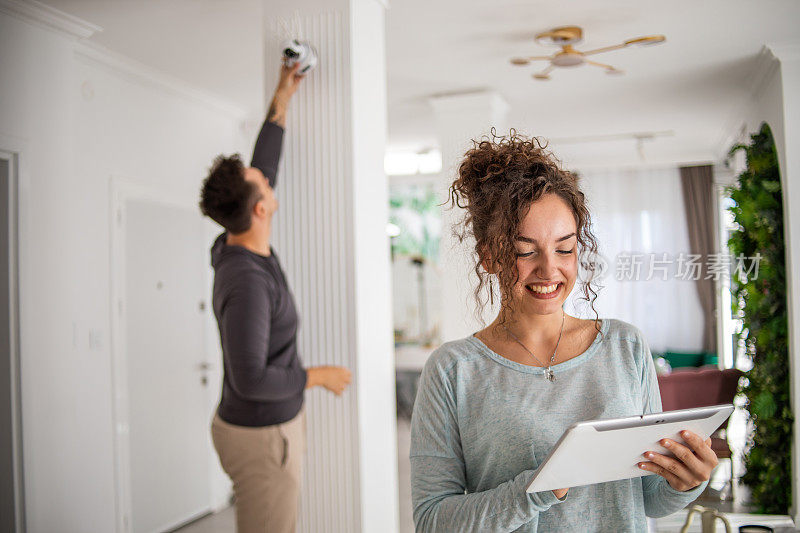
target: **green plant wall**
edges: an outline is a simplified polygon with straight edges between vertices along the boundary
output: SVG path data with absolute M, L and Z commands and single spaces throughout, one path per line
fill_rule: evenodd
M 732 276 L 733 316 L 741 316 L 745 325 L 740 336 L 755 364 L 740 383 L 740 391 L 747 397 L 747 408 L 755 429 L 745 455 L 746 472 L 741 480 L 752 489 L 752 505 L 759 513 L 786 514 L 791 506 L 791 450 L 793 417 L 790 404 L 783 209 L 781 185 L 776 147 L 769 127 L 765 123 L 757 134 L 752 135 L 750 143 L 733 146 L 729 154 L 744 150 L 748 167 L 738 178 L 738 183 L 726 189 L 734 203 L 730 209 L 739 228 L 730 237 L 728 244 L 732 255 L 752 258 L 760 254 L 757 276 Z

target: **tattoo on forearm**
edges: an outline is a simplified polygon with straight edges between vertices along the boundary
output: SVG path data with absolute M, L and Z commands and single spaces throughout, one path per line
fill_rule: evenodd
M 270 105 L 267 115 L 267 120 L 273 123 L 277 115 L 277 111 L 276 106 L 274 100 Z
M 286 118 L 285 106 L 278 104 L 274 99 L 270 105 L 267 115 L 267 121 L 281 126 L 285 125 L 285 116 Z

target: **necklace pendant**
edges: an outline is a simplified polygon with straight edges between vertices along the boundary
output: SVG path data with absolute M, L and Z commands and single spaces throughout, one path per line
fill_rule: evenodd
M 550 383 L 554 382 L 555 378 L 554 372 L 549 368 L 548 367 L 545 371 L 545 376 Z

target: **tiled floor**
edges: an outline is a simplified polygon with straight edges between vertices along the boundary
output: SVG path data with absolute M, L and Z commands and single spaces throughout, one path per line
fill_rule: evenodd
M 398 422 L 398 467 L 400 526 L 399 533 L 414 533 L 412 513 L 410 487 L 410 467 L 408 457 L 410 442 L 410 422 L 401 418 Z M 710 500 L 698 501 L 701 506 L 717 508 L 726 514 L 734 531 L 738 531 L 738 526 L 746 524 L 757 524 L 770 526 L 777 532 L 796 531 L 788 517 L 761 515 L 753 515 L 741 514 L 745 509 L 741 505 Z M 235 518 L 232 508 L 228 508 L 218 513 L 204 518 L 178 530 L 182 533 L 235 533 Z M 656 520 L 655 532 L 660 533 L 677 533 L 685 522 L 687 510 Z M 689 533 L 701 532 L 700 520 L 699 516 L 694 518 Z M 725 470 L 719 470 L 719 476 L 723 479 L 712 480 L 712 487 L 722 488 Z M 717 521 L 717 531 L 725 532 L 722 522 Z M 743 494 L 741 488 L 738 494 Z

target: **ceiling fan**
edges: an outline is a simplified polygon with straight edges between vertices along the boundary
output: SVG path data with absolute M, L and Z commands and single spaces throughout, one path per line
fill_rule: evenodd
M 582 41 L 583 29 L 577 26 L 556 27 L 548 31 L 537 34 L 534 39 L 539 43 L 560 46 L 562 50 L 550 56 L 515 57 L 510 60 L 512 64 L 521 66 L 528 65 L 531 61 L 542 60 L 547 60 L 551 62 L 543 71 L 533 74 L 534 78 L 540 80 L 549 80 L 551 71 L 556 67 L 572 67 L 587 64 L 604 68 L 607 74 L 622 74 L 623 71 L 610 65 L 593 61 L 586 59 L 587 56 L 623 48 L 634 45 L 644 46 L 661 43 L 667 39 L 662 35 L 645 36 L 629 39 L 620 44 L 600 48 L 584 52 L 575 49 L 572 45 Z

